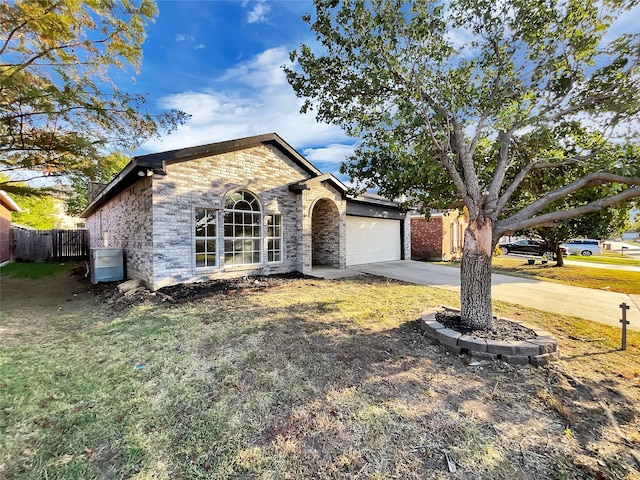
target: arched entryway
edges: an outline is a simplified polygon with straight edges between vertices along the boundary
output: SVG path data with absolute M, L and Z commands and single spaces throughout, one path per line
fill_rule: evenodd
M 340 216 L 339 211 L 335 203 L 331 200 L 323 198 L 314 203 L 312 214 L 312 266 L 328 266 L 340 268 L 340 236 L 339 223 Z

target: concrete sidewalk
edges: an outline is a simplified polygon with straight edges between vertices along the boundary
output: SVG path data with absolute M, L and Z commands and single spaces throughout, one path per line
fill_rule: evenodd
M 626 318 L 631 322 L 628 329 L 640 331 L 640 295 L 631 295 L 579 287 L 497 274 L 492 274 L 492 299 L 512 303 L 549 312 L 578 317 L 620 328 L 621 309 L 620 304 L 625 303 L 630 306 Z M 351 266 L 349 270 L 381 276 L 423 285 L 438 287 L 456 291 L 460 291 L 460 272 L 458 268 L 408 260 Z

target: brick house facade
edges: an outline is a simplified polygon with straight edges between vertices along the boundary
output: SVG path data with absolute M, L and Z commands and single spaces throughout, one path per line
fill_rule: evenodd
M 173 284 L 249 275 L 284 273 L 294 271 L 309 273 L 315 264 L 343 268 L 347 265 L 347 226 L 348 204 L 357 204 L 361 211 L 366 205 L 371 224 L 392 218 L 398 222 L 398 235 L 405 233 L 405 214 L 392 202 L 386 201 L 348 198 L 346 187 L 332 175 L 321 172 L 274 133 L 259 136 L 136 157 L 92 200 L 83 214 L 89 234 L 91 248 L 108 247 L 124 249 L 127 277 L 142 279 L 152 290 Z M 409 253 L 406 245 L 407 252 L 388 252 L 389 259 L 402 258 Z
M 432 213 L 428 221 L 424 216 L 412 215 L 410 219 L 411 225 L 410 229 L 411 235 L 411 258 L 415 260 L 449 261 L 461 258 L 464 235 L 464 230 L 469 225 L 465 215 L 456 210 L 450 210 L 443 212 Z

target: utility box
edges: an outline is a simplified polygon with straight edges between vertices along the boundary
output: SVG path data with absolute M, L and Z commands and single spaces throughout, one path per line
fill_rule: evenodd
M 95 248 L 90 250 L 90 262 L 91 280 L 92 284 L 96 284 L 100 282 L 118 281 L 124 279 L 123 250 L 116 248 Z

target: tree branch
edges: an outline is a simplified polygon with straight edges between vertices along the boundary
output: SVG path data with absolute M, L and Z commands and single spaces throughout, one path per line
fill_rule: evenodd
M 596 200 L 585 205 L 568 210 L 554 212 L 535 217 L 520 220 L 516 218 L 519 215 L 507 219 L 496 222 L 493 235 L 497 238 L 509 232 L 513 232 L 534 227 L 551 222 L 556 222 L 599 211 L 610 206 L 618 204 L 636 197 L 640 196 L 640 179 L 636 179 L 637 181 L 632 187 L 618 194 L 608 197 Z

